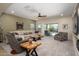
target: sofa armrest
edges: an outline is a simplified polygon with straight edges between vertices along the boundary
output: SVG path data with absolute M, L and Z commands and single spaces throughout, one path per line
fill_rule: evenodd
M 23 40 L 18 43 L 21 43 L 28 42 L 28 40 Z

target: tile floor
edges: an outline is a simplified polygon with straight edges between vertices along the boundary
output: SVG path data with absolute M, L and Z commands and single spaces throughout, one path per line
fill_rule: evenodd
M 42 40 L 37 41 L 42 43 L 42 45 L 37 48 L 37 52 L 39 56 L 75 56 L 75 54 L 73 46 L 73 42 L 71 41 L 67 41 L 61 42 L 53 39 L 53 37 L 46 37 L 42 38 Z M 10 46 L 3 43 L 0 43 L 0 46 L 2 46 L 6 52 L 8 56 L 9 55 L 12 56 L 12 54 L 10 54 L 11 49 Z M 25 52 L 18 54 L 15 55 L 18 56 L 25 56 Z

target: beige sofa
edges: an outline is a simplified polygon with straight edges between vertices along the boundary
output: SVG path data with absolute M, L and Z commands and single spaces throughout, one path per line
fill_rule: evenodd
M 31 34 L 35 32 L 33 31 L 28 31 L 23 30 L 19 31 L 10 31 L 10 33 L 14 33 L 15 35 L 15 37 L 16 39 L 21 38 L 24 40 L 26 38 L 28 38 L 29 34 Z

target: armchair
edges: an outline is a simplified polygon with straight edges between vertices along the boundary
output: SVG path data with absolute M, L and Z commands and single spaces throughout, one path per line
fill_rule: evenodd
M 8 44 L 9 43 L 11 48 L 13 48 L 11 49 L 16 51 L 16 53 L 20 53 L 24 51 L 24 49 L 20 47 L 20 43 L 22 43 L 22 41 L 18 41 L 15 37 L 13 33 L 7 33 L 6 36 L 8 40 Z
M 64 32 L 60 32 L 54 36 L 54 38 L 55 40 L 64 41 L 68 40 L 68 33 Z

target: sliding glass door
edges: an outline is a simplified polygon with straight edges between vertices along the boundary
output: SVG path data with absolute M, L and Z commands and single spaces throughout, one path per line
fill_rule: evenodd
M 58 24 L 48 24 L 48 28 L 47 29 L 50 33 L 50 35 L 54 35 L 58 33 Z
M 49 35 L 56 35 L 54 34 L 58 33 L 58 24 L 56 23 L 50 23 L 48 24 L 38 24 L 37 26 L 37 30 L 38 30 L 44 33 L 46 31 L 50 32 L 49 33 Z

